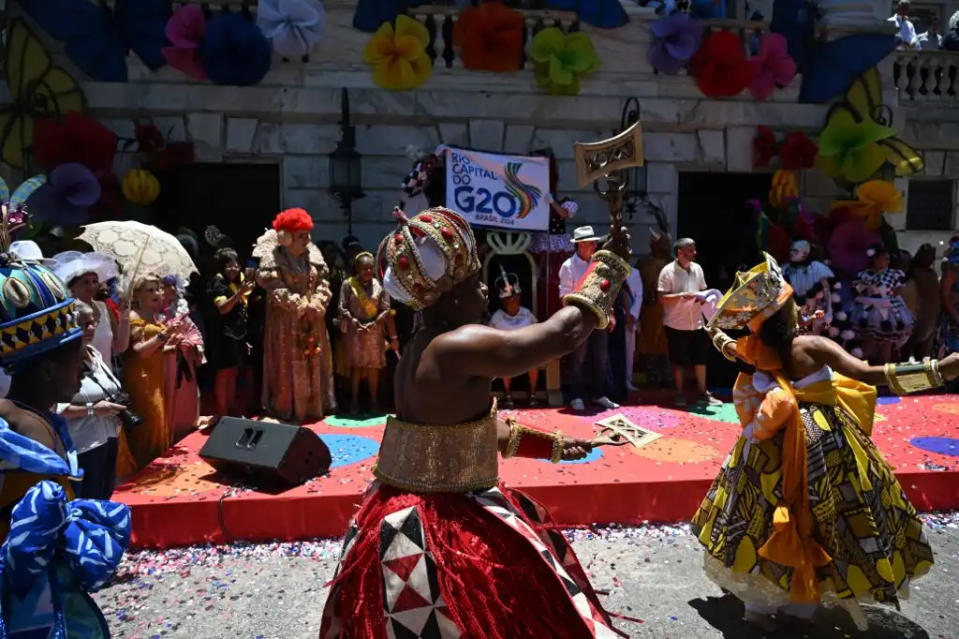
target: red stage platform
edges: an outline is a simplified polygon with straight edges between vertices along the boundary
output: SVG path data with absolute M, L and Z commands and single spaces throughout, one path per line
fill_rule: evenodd
M 329 445 L 335 464 L 328 474 L 299 487 L 272 494 L 245 487 L 219 475 L 197 455 L 207 436 L 193 433 L 113 495 L 133 508 L 133 544 L 140 547 L 164 547 L 235 540 L 287 540 L 342 535 L 372 476 L 370 470 L 386 420 L 351 421 L 333 417 L 311 427 Z M 686 520 L 692 515 L 740 431 L 732 404 L 686 412 L 655 406 L 631 406 L 586 416 L 569 414 L 565 409 L 512 410 L 520 422 L 589 439 L 595 433 L 594 421 L 622 412 L 638 425 L 662 434 L 661 438 L 637 450 L 631 447 L 605 448 L 594 451 L 586 462 L 553 464 L 535 460 L 515 459 L 500 461 L 501 478 L 510 486 L 523 489 L 549 507 L 555 519 L 565 525 Z M 917 398 L 881 398 L 873 438 L 919 510 L 959 509 L 959 396 L 930 396 Z

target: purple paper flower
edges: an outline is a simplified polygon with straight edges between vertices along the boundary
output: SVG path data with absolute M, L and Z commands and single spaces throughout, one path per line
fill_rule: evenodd
M 28 201 L 30 213 L 38 221 L 45 221 L 60 225 L 76 225 L 86 221 L 88 208 L 96 203 L 101 198 L 101 186 L 95 175 L 84 165 L 77 163 L 66 163 L 58 166 L 51 172 L 48 182 L 34 193 Z
M 653 22 L 650 28 L 653 36 L 653 40 L 648 51 L 648 60 L 656 71 L 668 74 L 675 74 L 685 67 L 700 48 L 703 32 L 702 25 L 685 13 L 676 13 Z

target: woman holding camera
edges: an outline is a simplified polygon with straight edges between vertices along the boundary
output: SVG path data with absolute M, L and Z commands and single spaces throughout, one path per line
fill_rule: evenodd
M 112 494 L 116 481 L 118 455 L 126 457 L 125 466 L 133 465 L 125 440 L 120 442 L 120 416 L 127 411 L 125 405 L 115 402 L 124 395 L 120 383 L 93 344 L 97 332 L 98 322 L 92 307 L 78 300 L 77 305 L 78 322 L 82 331 L 82 338 L 84 362 L 80 390 L 69 404 L 57 404 L 57 412 L 66 419 L 70 436 L 78 453 L 78 465 L 84 470 L 84 477 L 76 491 L 79 498 L 108 500 Z

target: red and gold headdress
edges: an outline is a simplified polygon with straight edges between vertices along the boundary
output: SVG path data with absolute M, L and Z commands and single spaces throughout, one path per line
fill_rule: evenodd
M 460 215 L 449 209 L 437 207 L 422 212 L 410 219 L 398 209 L 394 209 L 394 217 L 398 223 L 397 229 L 380 242 L 377 258 L 379 274 L 390 296 L 418 311 L 433 304 L 445 293 L 481 269 L 475 239 L 469 225 Z

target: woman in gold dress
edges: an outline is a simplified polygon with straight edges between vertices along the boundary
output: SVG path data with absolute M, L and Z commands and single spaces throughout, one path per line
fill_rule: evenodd
M 158 457 L 172 445 L 172 433 L 167 419 L 165 379 L 165 348 L 170 336 L 160 318 L 163 310 L 162 283 L 156 275 L 147 275 L 135 282 L 133 292 L 133 309 L 131 313 L 131 333 L 130 348 L 125 355 L 124 376 L 124 386 L 130 397 L 132 410 L 143 419 L 143 423 L 132 429 L 128 434 L 129 447 L 138 465 L 142 468 Z M 118 475 L 122 477 L 128 474 L 127 469 L 118 468 Z
M 917 513 L 871 439 L 877 384 L 885 384 L 898 393 L 929 389 L 959 375 L 959 355 L 920 364 L 871 366 L 851 356 L 833 341 L 819 336 L 800 335 L 794 294 L 773 258 L 767 255 L 765 263 L 737 276 L 736 285 L 722 298 L 708 327 L 715 346 L 729 359 L 740 359 L 756 372 L 740 375 L 732 392 L 743 432 L 693 519 L 694 530 L 706 549 L 705 569 L 712 580 L 744 601 L 747 620 L 769 630 L 775 613 L 808 618 L 822 599 L 838 600 L 862 630 L 867 626 L 858 601 L 894 604 L 913 579 L 928 572 L 934 559 Z M 719 329 L 750 329 L 751 335 L 734 341 Z
M 264 333 L 263 408 L 280 419 L 302 422 L 318 421 L 335 410 L 332 358 L 325 316 L 332 295 L 327 278 L 328 270 L 321 252 L 311 241 L 312 219 L 304 209 L 290 209 L 278 214 L 273 223 L 273 228 L 259 238 L 254 248 L 253 257 L 260 260 L 257 282 L 267 293 L 266 329 Z

